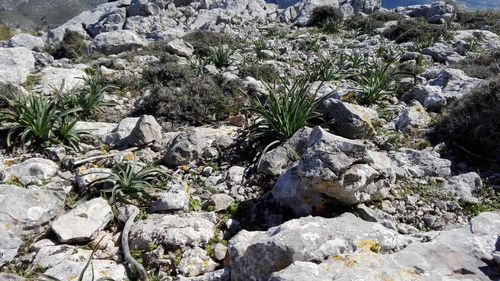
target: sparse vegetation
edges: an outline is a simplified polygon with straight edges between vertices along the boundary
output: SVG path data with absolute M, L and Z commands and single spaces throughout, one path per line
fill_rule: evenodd
M 248 76 L 255 78 L 255 79 L 270 83 L 277 82 L 279 79 L 279 73 L 273 65 L 267 64 L 252 63 L 248 63 L 240 68 L 240 75 L 243 79 Z
M 500 34 L 500 11 L 492 9 L 488 10 L 484 10 L 472 11 L 465 9 L 459 9 L 457 12 L 457 20 L 464 29 L 476 29 L 489 30 L 498 34 Z
M 461 69 L 469 76 L 476 77 L 482 79 L 491 79 L 499 75 L 500 75 L 500 49 L 499 49 L 488 52 L 485 52 L 473 57 L 470 57 L 464 60 L 457 64 L 457 67 Z
M 359 97 L 359 102 L 364 105 L 371 105 L 386 96 L 394 94 L 397 88 L 397 81 L 394 76 L 395 73 L 392 71 L 392 67 L 390 63 L 374 63 L 366 67 L 365 71 L 360 75 L 359 86 L 361 93 Z
M 66 58 L 76 60 L 74 59 L 79 59 L 85 54 L 86 50 L 86 44 L 82 35 L 76 31 L 66 30 L 63 39 L 56 47 L 51 54 L 57 59 Z
M 450 37 L 450 33 L 443 26 L 439 25 L 430 24 L 423 20 L 417 19 L 413 20 L 402 20 L 398 21 L 398 24 L 391 27 L 384 32 L 384 36 L 390 40 L 394 40 L 397 44 L 408 42 L 413 42 L 421 44 L 425 44 L 431 42 L 435 42 L 439 39 L 447 39 Z
M 194 49 L 194 54 L 200 57 L 205 57 L 209 55 L 214 48 L 222 47 L 224 45 L 228 46 L 231 48 L 237 46 L 237 40 L 234 38 L 226 34 L 199 30 L 197 30 L 188 34 L 183 37 L 184 40 L 192 45 Z
M 10 28 L 8 26 L 1 24 L 0 25 L 0 41 L 5 41 L 10 39 L 13 35 Z
M 493 162 L 500 163 L 500 144 L 498 141 L 500 138 L 500 108 L 498 104 L 500 100 L 500 78 L 497 78 L 481 85 L 475 89 L 468 95 L 448 106 L 430 135 L 434 143 L 444 142 L 454 149 L 474 162 L 478 161 L 484 163 Z
M 234 51 L 233 51 L 227 47 L 222 46 L 212 50 L 209 54 L 208 59 L 209 62 L 212 63 L 219 68 L 224 67 L 226 67 L 230 65 L 232 61 L 232 57 L 234 53 Z
M 339 33 L 343 27 L 343 23 L 344 17 L 342 11 L 338 8 L 333 7 L 326 5 L 317 7 L 312 11 L 309 23 L 310 26 L 316 26 L 322 28 L 323 31 L 329 33 Z

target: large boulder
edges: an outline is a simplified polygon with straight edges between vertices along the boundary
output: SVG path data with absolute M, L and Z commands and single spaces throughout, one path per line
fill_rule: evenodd
M 300 159 L 295 165 L 288 169 L 286 173 L 279 177 L 272 191 L 275 200 L 281 204 L 291 208 L 296 215 L 301 216 L 311 214 L 316 210 L 325 208 L 325 204 L 333 203 L 350 204 L 386 198 L 390 189 L 390 184 L 394 179 L 392 169 L 389 165 L 389 159 L 385 154 L 369 151 L 362 142 L 348 139 L 331 134 L 318 127 L 308 136 L 308 145 Z
M 128 138 L 128 142 L 129 146 L 141 146 L 149 144 L 152 144 L 156 147 L 161 147 L 162 141 L 162 136 L 161 132 L 162 128 L 153 116 L 149 115 L 144 115 L 138 120 L 135 126 L 131 132 Z
M 271 228 L 266 231 L 257 231 L 251 232 L 243 230 L 230 240 L 229 244 L 230 272 L 232 281 L 243 280 L 247 281 L 266 280 L 271 274 L 287 267 L 297 261 L 309 261 L 320 262 L 330 257 L 354 252 L 368 246 L 377 246 L 381 252 L 386 253 L 398 251 L 408 245 L 412 240 L 401 235 L 394 231 L 390 230 L 379 224 L 364 221 L 350 213 L 346 213 L 337 218 L 307 217 L 288 221 L 281 225 Z
M 410 106 L 403 109 L 400 113 L 396 119 L 395 125 L 398 130 L 407 132 L 411 132 L 414 130 L 419 130 L 424 128 L 430 123 L 432 119 L 428 114 L 423 106 L 420 103 L 416 102 Z
M 64 209 L 65 194 L 62 189 L 29 189 L 11 185 L 0 185 L 0 267 L 14 258 L 22 242 L 21 237 L 39 234 L 46 230 L 50 221 L 60 213 Z
M 154 15 L 160 13 L 164 8 L 165 10 L 165 5 L 164 0 L 132 0 L 129 7 L 128 8 L 128 15 L 132 17 L 133 16 L 143 16 L 148 17 L 146 16 Z
M 127 51 L 146 46 L 147 42 L 143 38 L 132 31 L 128 30 L 121 30 L 117 31 L 102 33 L 98 34 L 93 40 L 90 46 L 90 52 L 100 52 L 109 55 L 114 54 L 118 54 Z
M 112 10 L 103 14 L 97 22 L 87 26 L 86 29 L 91 36 L 94 37 L 101 33 L 121 30 L 124 25 L 126 17 L 126 8 L 117 8 L 119 9 Z
M 13 48 L 0 48 L 0 81 L 10 82 L 16 84 L 21 84 L 25 82 L 28 76 L 35 68 L 35 59 L 30 49 L 23 47 L 17 47 Z
M 223 127 L 216 129 L 202 127 L 198 127 L 180 133 L 171 141 L 167 148 L 165 159 L 166 164 L 173 166 L 185 165 L 193 161 L 197 161 L 203 158 L 212 158 L 217 157 L 221 149 L 227 147 L 233 143 L 236 137 L 236 130 L 231 127 Z
M 354 253 L 347 253 L 335 255 L 319 264 L 313 264 L 309 262 L 296 262 L 285 268 L 272 274 L 268 281 L 296 281 L 309 279 L 296 279 L 300 276 L 328 276 L 330 280 L 348 281 L 353 280 L 366 280 L 366 276 L 370 276 L 370 280 L 412 280 L 427 281 L 440 280 L 480 280 L 484 281 L 499 280 L 500 274 L 498 267 L 494 260 L 494 253 L 498 246 L 498 233 L 500 233 L 500 215 L 496 213 L 483 213 L 472 219 L 469 225 L 455 229 L 426 234 L 427 239 L 421 242 L 415 241 L 403 249 L 392 254 L 379 254 L 376 250 L 362 247 Z M 320 278 L 313 280 L 324 280 Z
M 29 34 L 21 33 L 22 34 L 18 34 L 14 35 L 11 39 L 4 43 L 4 47 L 13 48 L 18 47 L 22 47 L 35 51 L 43 51 L 45 46 L 45 43 L 42 37 L 37 37 Z
M 14 164 L 6 168 L 2 171 L 0 171 L 1 179 L 1 183 L 10 182 L 19 183 L 24 186 L 33 185 L 41 185 L 47 181 L 55 175 L 59 169 L 59 166 L 51 160 L 40 158 L 30 158 L 20 163 Z
M 477 203 L 478 199 L 473 196 L 473 193 L 481 189 L 483 184 L 481 178 L 478 174 L 474 172 L 459 175 L 449 178 L 443 185 L 443 189 L 444 189 L 463 200 L 470 203 Z

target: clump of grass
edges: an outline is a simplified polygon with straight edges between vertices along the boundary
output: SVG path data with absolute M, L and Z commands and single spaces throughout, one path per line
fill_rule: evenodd
M 252 77 L 258 80 L 265 81 L 263 82 L 271 83 L 275 82 L 279 80 L 279 73 L 277 69 L 272 65 L 268 64 L 249 63 L 242 66 L 239 70 L 240 76 L 244 78 L 248 76 Z
M 8 109 L 4 110 L 0 112 L 0 121 L 7 126 L 9 130 L 6 141 L 8 146 L 12 146 L 16 143 L 21 143 L 24 147 L 30 144 L 35 147 L 46 146 L 53 143 L 61 143 L 68 144 L 77 150 L 80 142 L 88 133 L 75 130 L 73 120 L 68 118 L 72 114 L 78 112 L 80 108 L 72 108 L 66 109 L 60 108 L 57 102 L 42 96 L 26 96 L 22 95 L 12 99 L 8 99 L 4 96 L 0 96 L 8 105 Z
M 150 198 L 148 190 L 160 189 L 159 185 L 151 183 L 161 177 L 167 176 L 166 172 L 160 168 L 150 167 L 146 167 L 140 168 L 130 163 L 126 163 L 124 164 L 120 164 L 114 167 L 107 177 L 101 178 L 91 182 L 90 186 L 93 187 L 112 182 L 113 184 L 111 188 L 99 189 L 99 192 L 109 196 L 109 201 L 111 205 L 116 206 L 116 203 L 121 202 L 129 204 L 130 200 L 143 201 Z
M 257 55 L 261 52 L 261 51 L 266 50 L 267 46 L 266 42 L 263 40 L 261 39 L 254 42 L 254 50 Z
M 323 59 L 313 65 L 311 69 L 312 69 L 308 75 L 308 79 L 310 82 L 321 81 L 338 81 L 346 77 L 344 70 L 344 64 L 334 60 L 330 59 Z
M 488 52 L 480 53 L 479 55 L 467 58 L 456 65 L 459 69 L 463 70 L 466 74 L 470 76 L 475 77 L 482 79 L 490 79 L 500 75 L 500 49 L 499 49 Z
M 386 96 L 394 94 L 397 88 L 397 81 L 394 76 L 396 74 L 392 71 L 391 64 L 386 62 L 387 63 L 378 63 L 370 64 L 362 74 L 359 81 L 359 86 L 361 93 L 358 99 L 361 104 L 369 106 L 380 100 L 382 98 Z
M 11 31 L 10 27 L 6 26 L 7 25 L 0 24 L 0 41 L 5 41 L 10 39 L 13 35 Z
M 226 67 L 230 65 L 232 61 L 232 57 L 234 53 L 234 51 L 233 51 L 227 47 L 222 46 L 212 50 L 209 54 L 208 59 L 209 62 L 212 63 L 219 68 L 224 67 Z
M 281 142 L 289 138 L 301 128 L 308 125 L 311 120 L 318 118 L 322 115 L 317 108 L 327 99 L 332 95 L 319 96 L 317 90 L 311 94 L 311 84 L 304 78 L 298 78 L 290 83 L 285 83 L 280 87 L 269 87 L 269 94 L 265 100 L 258 98 L 254 98 L 254 104 L 251 110 L 255 115 L 255 120 L 250 129 L 250 137 L 255 141 L 263 141 L 267 143 Z
M 331 34 L 338 33 L 342 30 L 343 24 L 344 16 L 341 10 L 332 6 L 327 5 L 319 6 L 314 8 L 311 14 L 309 24 L 311 26 L 316 26 L 322 28 L 323 31 Z

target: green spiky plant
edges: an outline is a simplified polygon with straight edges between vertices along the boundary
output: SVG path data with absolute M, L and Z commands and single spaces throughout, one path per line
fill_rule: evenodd
M 81 142 L 85 139 L 91 139 L 92 135 L 87 131 L 83 130 L 79 130 L 75 128 L 78 119 L 72 118 L 63 117 L 61 121 L 56 128 L 56 136 L 61 142 L 64 146 L 69 147 L 76 151 L 79 151 Z
M 104 99 L 107 92 L 115 88 L 114 86 L 110 85 L 106 85 L 102 80 L 102 74 L 100 70 L 96 69 L 86 69 L 86 76 L 81 79 L 84 81 L 84 86 L 80 93 L 78 97 L 78 106 L 82 109 L 81 114 L 84 117 L 90 117 L 98 113 L 102 113 L 104 107 L 111 106 L 115 103 L 108 102 Z
M 254 50 L 257 55 L 262 51 L 266 49 L 267 47 L 267 45 L 265 41 L 261 39 L 254 42 Z
M 311 90 L 311 83 L 309 83 L 307 78 L 297 78 L 289 83 L 285 82 L 280 86 L 269 86 L 269 94 L 264 101 L 258 97 L 254 98 L 254 104 L 250 109 L 255 115 L 255 119 L 250 128 L 249 136 L 252 141 L 265 147 L 261 154 L 265 153 L 269 148 L 286 140 L 301 128 L 308 125 L 314 119 L 318 119 L 322 116 L 318 109 L 322 102 L 332 96 L 329 94 L 322 96 L 318 94 L 319 87 L 314 91 Z
M 97 186 L 103 184 L 112 182 L 114 184 L 111 188 L 100 190 L 99 191 L 109 196 L 109 201 L 112 206 L 116 206 L 117 201 L 129 204 L 132 204 L 129 199 L 131 197 L 134 199 L 140 200 L 149 199 L 149 195 L 146 191 L 149 189 L 163 189 L 158 185 L 154 185 L 150 183 L 161 176 L 167 176 L 166 172 L 160 168 L 150 167 L 145 167 L 138 169 L 134 164 L 128 163 L 120 164 L 114 167 L 107 177 L 101 178 L 91 182 L 90 186 Z
M 395 77 L 396 73 L 392 72 L 391 63 L 384 62 L 386 63 L 374 63 L 367 66 L 366 70 L 360 75 L 360 79 L 358 84 L 361 94 L 359 97 L 359 102 L 364 105 L 369 106 L 373 104 L 382 98 L 386 96 L 394 94 L 397 88 L 397 81 Z
M 234 53 L 232 50 L 226 47 L 219 47 L 214 49 L 210 52 L 208 60 L 212 63 L 217 67 L 219 68 L 223 67 L 226 67 L 230 65 L 232 61 L 232 57 Z
M 327 33 L 332 34 L 336 34 L 341 32 L 343 28 L 343 23 L 341 20 L 335 19 L 327 19 L 322 25 L 322 30 Z
M 8 99 L 4 96 L 0 96 L 8 105 L 8 109 L 4 110 L 0 112 L 0 121 L 7 126 L 9 130 L 6 141 L 8 146 L 12 146 L 16 142 L 20 142 L 24 147 L 29 143 L 35 146 L 45 146 L 51 143 L 57 143 L 59 139 L 57 134 L 59 126 L 68 126 L 64 123 L 67 121 L 66 116 L 78 112 L 81 108 L 72 108 L 64 110 L 60 109 L 57 102 L 50 100 L 46 97 L 34 95 L 27 96 L 22 95 L 14 99 Z M 65 138 L 60 140 L 67 141 Z
M 330 59 L 323 59 L 313 65 L 311 72 L 308 74 L 308 78 L 309 82 L 322 81 L 324 82 L 329 81 L 337 81 L 342 80 L 345 76 L 343 65 L 337 62 Z

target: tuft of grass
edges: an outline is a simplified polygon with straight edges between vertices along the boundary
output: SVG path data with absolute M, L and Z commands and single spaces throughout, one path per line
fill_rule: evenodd
M 82 58 L 86 51 L 86 47 L 85 38 L 79 33 L 74 31 L 66 30 L 64 35 L 63 40 L 56 45 L 51 48 L 51 54 L 57 59 L 66 58 L 76 60 Z
M 192 45 L 194 49 L 194 54 L 200 57 L 204 57 L 209 55 L 213 48 L 217 48 L 226 45 L 232 47 L 236 47 L 238 40 L 226 34 L 222 33 L 213 32 L 200 30 L 196 30 L 184 36 L 183 39 L 184 40 Z
M 7 124 L 9 130 L 6 141 L 8 146 L 12 146 L 15 143 L 19 142 L 25 147 L 29 142 L 34 146 L 45 146 L 52 143 L 56 143 L 60 141 L 72 143 L 76 140 L 79 144 L 80 139 L 83 135 L 83 132 L 72 132 L 72 134 L 61 134 L 61 126 L 65 129 L 72 126 L 68 126 L 66 117 L 79 111 L 79 108 L 61 109 L 56 102 L 45 97 L 32 95 L 28 96 L 21 95 L 12 100 L 4 96 L 0 96 L 8 105 L 8 109 L 4 110 L 0 112 L 0 120 L 3 124 Z M 71 135 L 70 139 L 64 138 Z
M 297 131 L 301 128 L 308 125 L 311 120 L 319 118 L 322 114 L 317 110 L 324 100 L 328 99 L 331 95 L 318 96 L 319 86 L 315 92 L 311 93 L 311 85 L 306 78 L 298 78 L 290 83 L 285 83 L 280 87 L 269 87 L 269 96 L 264 100 L 257 98 L 254 99 L 254 104 L 251 110 L 256 115 L 255 120 L 250 128 L 250 138 L 257 142 L 263 141 L 268 144 L 275 142 L 281 142 L 291 137 Z
M 254 42 L 254 50 L 257 55 L 263 50 L 266 50 L 267 46 L 266 42 L 263 40 L 261 39 Z
M 97 186 L 107 183 L 112 182 L 113 186 L 110 188 L 99 190 L 103 194 L 109 195 L 109 203 L 115 207 L 117 202 L 123 202 L 129 204 L 131 199 L 140 200 L 150 199 L 147 190 L 160 189 L 159 185 L 153 185 L 152 182 L 162 176 L 167 176 L 166 172 L 160 168 L 148 167 L 139 168 L 130 163 L 126 163 L 122 164 L 116 165 L 107 177 L 98 179 L 90 183 L 91 188 Z
M 392 71 L 390 63 L 375 63 L 370 65 L 369 65 L 361 76 L 358 84 L 361 94 L 358 99 L 360 103 L 364 105 L 369 106 L 373 104 L 382 98 L 386 96 L 394 94 L 397 88 L 397 81 L 394 76 L 396 74 Z
M 230 65 L 232 61 L 232 57 L 234 53 L 235 52 L 230 49 L 224 46 L 213 49 L 209 54 L 208 61 L 213 64 L 217 67 L 219 68 L 226 67 Z
M 272 83 L 276 82 L 279 78 L 279 73 L 277 69 L 273 65 L 267 64 L 250 63 L 243 66 L 239 69 L 241 77 L 245 78 L 245 77 L 249 76 L 254 78 L 268 83 Z
M 344 70 L 344 62 L 334 61 L 330 59 L 323 59 L 316 63 L 312 67 L 312 71 L 308 74 L 308 78 L 309 82 L 322 81 L 324 82 L 329 81 L 337 81 L 341 80 L 346 77 Z

